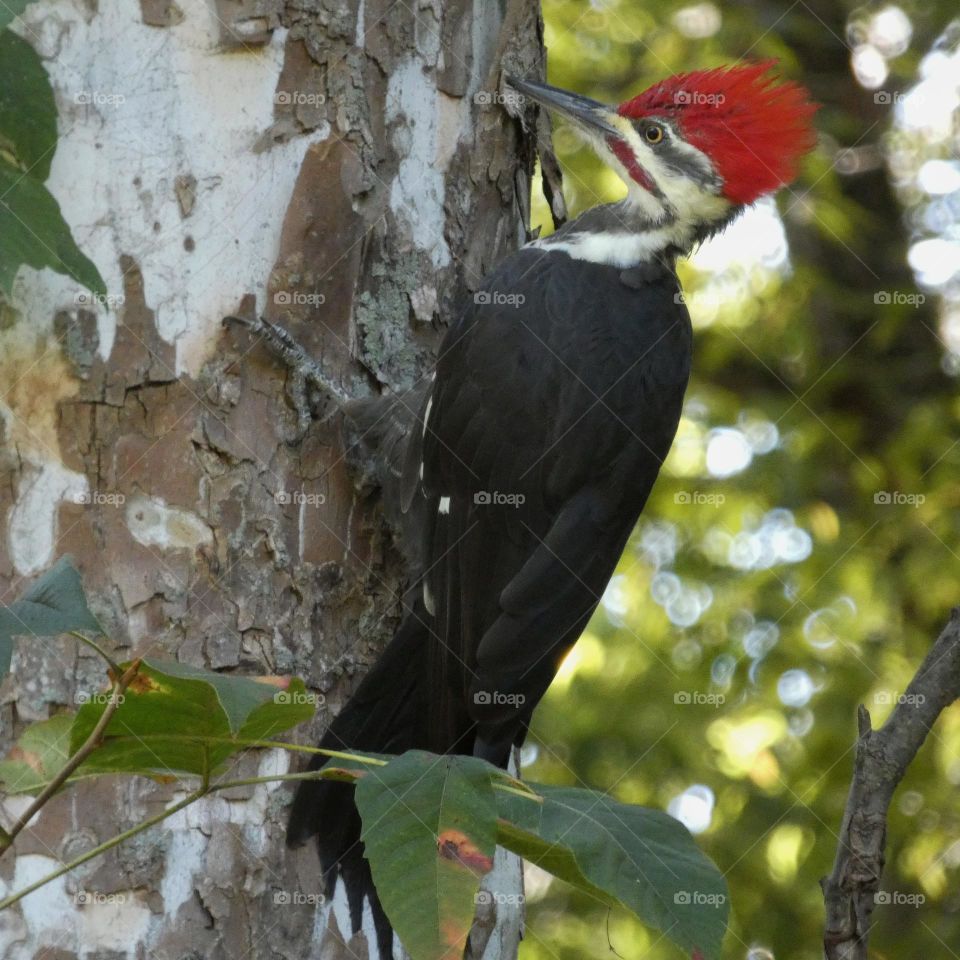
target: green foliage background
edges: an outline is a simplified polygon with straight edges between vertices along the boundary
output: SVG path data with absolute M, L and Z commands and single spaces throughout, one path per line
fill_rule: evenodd
M 798 182 L 777 200 L 790 243 L 790 269 L 727 274 L 717 310 L 692 308 L 697 334 L 694 376 L 680 435 L 620 569 L 621 578 L 535 716 L 536 760 L 524 773 L 539 781 L 600 787 L 624 801 L 662 807 L 695 784 L 711 790 L 716 803 L 701 843 L 729 879 L 733 903 L 725 956 L 761 960 L 817 960 L 821 955 L 822 903 L 818 879 L 830 871 L 851 769 L 857 704 L 864 703 L 878 726 L 960 599 L 958 402 L 953 359 L 942 342 L 942 314 L 950 305 L 933 290 L 919 288 L 906 260 L 910 242 L 929 235 L 919 224 L 930 201 L 910 178 L 924 158 L 955 156 L 958 124 L 946 140 L 897 130 L 890 102 L 917 81 L 921 59 L 949 26 L 957 8 L 943 1 L 901 6 L 914 23 L 909 49 L 891 58 L 882 96 L 861 86 L 851 71 L 851 46 L 861 42 L 870 17 L 883 8 L 821 2 L 698 5 L 693 12 L 721 19 L 711 36 L 691 38 L 673 4 L 627 0 L 544 0 L 549 82 L 607 102 L 622 101 L 666 74 L 749 58 L 779 57 L 782 72 L 804 82 L 823 106 L 817 118 L 822 143 Z M 877 957 L 957 957 L 960 950 L 960 707 L 943 715 L 894 800 L 883 889 L 905 902 L 879 907 L 873 943 Z M 627 916 L 535 877 L 528 890 L 529 918 L 522 960 L 679 956 L 677 950 Z M 729 478 L 710 477 L 704 462 L 704 443 L 716 427 L 768 430 L 776 425 L 778 445 Z M 622 190 L 591 155 L 560 130 L 557 143 L 573 213 Z M 731 536 L 753 545 L 764 520 L 795 546 L 809 533 L 809 557 L 743 569 L 728 563 Z M 670 621 L 661 603 L 678 585 L 709 605 L 690 627 Z M 682 273 L 689 298 L 717 280 L 687 264 Z M 879 292 L 926 293 L 922 305 L 875 303 Z M 792 681 L 813 688 L 807 704 L 787 706 Z M 899 494 L 900 503 L 875 502 L 882 493 Z M 955 238 L 958 215 L 942 225 Z M 533 220 L 550 220 L 541 201 Z

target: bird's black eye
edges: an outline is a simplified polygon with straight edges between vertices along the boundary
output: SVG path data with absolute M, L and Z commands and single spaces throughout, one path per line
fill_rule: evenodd
M 654 145 L 660 143 L 664 137 L 664 131 L 662 127 L 654 124 L 646 127 L 644 131 L 644 136 L 647 142 Z

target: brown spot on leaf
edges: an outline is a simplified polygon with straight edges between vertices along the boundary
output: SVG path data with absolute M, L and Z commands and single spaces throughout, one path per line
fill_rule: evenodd
M 453 829 L 442 831 L 437 840 L 438 854 L 441 858 L 459 862 L 468 869 L 479 876 L 486 874 L 493 867 L 493 860 L 481 851 L 473 841 L 464 832 Z
M 161 689 L 161 685 L 157 681 L 145 674 L 138 673 L 131 681 L 128 687 L 129 691 L 137 695 L 147 694 L 155 691 Z

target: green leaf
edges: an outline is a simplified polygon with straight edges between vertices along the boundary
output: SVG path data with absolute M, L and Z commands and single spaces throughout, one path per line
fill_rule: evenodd
M 726 884 L 716 866 L 699 850 L 688 830 L 678 821 L 661 811 L 619 803 L 608 796 L 587 790 L 530 784 L 545 800 L 541 806 L 498 791 L 497 799 L 501 818 L 498 839 L 502 845 L 607 903 L 616 902 L 637 914 L 645 922 L 658 929 L 686 951 L 700 951 L 706 958 L 719 958 L 729 910 Z
M 21 598 L 8 607 L 0 607 L 0 677 L 8 671 L 12 652 L 12 637 L 18 635 L 49 636 L 75 630 L 102 633 L 100 626 L 88 607 L 79 574 L 68 557 L 63 557 L 34 583 Z
M 15 165 L 41 183 L 49 176 L 50 166 L 57 142 L 57 116 L 53 92 L 45 69 L 38 55 L 30 44 L 9 30 L 0 30 L 0 151 L 6 151 L 13 157 Z M 6 4 L 0 2 L 0 14 L 6 9 Z
M 33 0 L 3 0 L 0 4 L 0 27 L 4 27 L 9 23 L 17 16 L 24 11 L 26 7 Z
M 50 719 L 28 726 L 4 760 L 0 761 L 0 778 L 6 794 L 39 793 L 64 765 L 69 756 L 70 732 L 74 717 L 69 714 L 60 714 Z
M 0 288 L 9 295 L 17 271 L 23 263 L 38 269 L 47 267 L 72 277 L 92 291 L 105 296 L 106 287 L 95 265 L 79 250 L 62 215 L 57 201 L 41 182 L 26 174 L 0 155 Z
M 356 783 L 355 800 L 363 822 L 362 837 L 380 900 L 399 938 L 413 960 L 438 960 L 461 955 L 473 918 L 480 879 L 492 866 L 496 843 L 497 808 L 491 781 L 491 768 L 483 761 L 463 756 L 438 756 L 412 750 L 382 767 L 370 768 Z
M 101 771 L 136 773 L 150 776 L 203 775 L 216 771 L 230 756 L 246 748 L 246 741 L 266 739 L 313 716 L 316 706 L 299 678 L 278 685 L 275 678 L 257 679 L 220 674 L 173 662 L 143 660 L 138 673 L 107 726 L 102 741 L 89 762 Z M 108 704 L 109 694 L 97 695 L 79 709 L 72 728 L 71 751 L 76 751 L 88 737 Z

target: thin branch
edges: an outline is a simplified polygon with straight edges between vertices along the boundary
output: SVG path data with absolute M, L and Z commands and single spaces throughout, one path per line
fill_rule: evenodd
M 37 813 L 63 785 L 74 771 L 82 764 L 99 745 L 105 729 L 122 701 L 123 694 L 138 672 L 141 661 L 137 659 L 131 663 L 122 676 L 115 680 L 111 688 L 109 701 L 95 726 L 84 743 L 68 760 L 0 841 L 0 856 L 10 848 L 17 836 Z
M 285 329 L 272 323 L 265 318 L 243 317 L 236 315 L 228 315 L 222 319 L 223 326 L 232 323 L 241 325 L 262 338 L 269 349 L 291 369 L 297 372 L 305 381 L 331 397 L 341 407 L 349 403 L 351 398 L 341 386 L 330 378 L 323 369 Z
M 13 905 L 34 891 L 130 838 L 156 824 L 201 798 L 204 794 L 196 791 L 177 803 L 145 821 L 102 843 L 57 869 L 53 872 L 0 901 L 0 911 Z
M 171 734 L 159 732 L 155 734 L 129 735 L 117 735 L 111 737 L 111 743 L 122 743 L 128 741 L 134 741 L 139 744 L 148 743 L 154 738 L 166 742 L 183 742 L 207 744 L 221 743 L 243 748 L 278 748 L 293 752 L 304 753 L 375 766 L 385 766 L 390 761 L 377 758 L 319 747 L 314 747 L 282 741 L 263 739 L 244 739 L 224 736 L 218 737 L 205 735 Z
M 878 730 L 872 729 L 868 711 L 861 704 L 858 714 L 859 735 L 855 755 L 854 772 L 840 831 L 840 840 L 832 874 L 821 880 L 826 910 L 824 953 L 826 960 L 868 960 L 867 947 L 873 906 L 883 868 L 888 808 L 895 791 L 941 712 L 960 696 L 960 608 L 953 609 L 950 620 L 898 701 L 887 722 Z
M 204 779 L 200 788 L 168 808 L 91 849 L 42 878 L 0 901 L 0 912 L 16 903 L 39 888 L 166 819 L 173 814 L 208 795 L 216 792 L 239 787 L 279 782 L 314 780 L 320 779 L 335 780 L 343 779 L 343 771 L 337 768 L 321 770 L 240 778 L 211 783 Z M 538 795 L 516 790 L 506 784 L 493 782 L 493 788 L 542 804 L 543 798 Z M 362 759 L 367 762 L 386 763 L 369 758 L 356 758 L 348 754 L 340 754 L 350 759 Z M 264 745 L 275 746 L 274 741 L 263 741 Z

